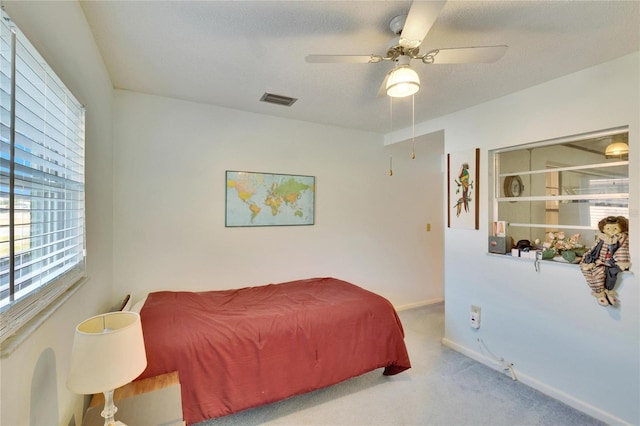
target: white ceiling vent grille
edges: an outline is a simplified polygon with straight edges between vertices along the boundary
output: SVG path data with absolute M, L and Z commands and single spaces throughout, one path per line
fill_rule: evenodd
M 297 100 L 297 98 L 293 98 L 285 96 L 268 93 L 264 93 L 260 100 L 260 101 L 289 107 L 294 104 Z

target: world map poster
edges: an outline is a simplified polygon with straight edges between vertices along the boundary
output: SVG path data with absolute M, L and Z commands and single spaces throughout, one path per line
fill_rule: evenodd
M 315 177 L 311 176 L 235 171 L 226 171 L 226 204 L 225 227 L 273 226 L 313 225 L 315 216 Z

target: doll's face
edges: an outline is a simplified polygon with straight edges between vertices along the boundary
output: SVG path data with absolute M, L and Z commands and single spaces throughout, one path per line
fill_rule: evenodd
M 621 232 L 621 226 L 617 223 L 613 223 L 611 224 L 605 224 L 603 227 L 603 233 L 610 236 L 617 234 Z

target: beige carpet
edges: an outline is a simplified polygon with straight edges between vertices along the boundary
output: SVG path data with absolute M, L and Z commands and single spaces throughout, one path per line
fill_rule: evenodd
M 296 425 L 471 425 L 551 425 L 555 426 L 574 425 L 602 425 L 604 424 L 572 408 L 467 357 L 441 345 L 444 326 L 443 305 L 439 304 L 400 312 L 406 335 L 405 339 L 412 362 L 412 369 L 394 376 L 386 377 L 378 370 L 327 388 L 225 417 L 202 422 L 197 426 Z

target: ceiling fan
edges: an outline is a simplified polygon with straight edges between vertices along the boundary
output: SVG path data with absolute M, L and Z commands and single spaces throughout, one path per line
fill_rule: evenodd
M 304 59 L 309 63 L 377 63 L 385 61 L 392 61 L 397 64 L 386 76 L 382 84 L 381 92 L 393 97 L 402 97 L 409 96 L 417 92 L 420 87 L 420 81 L 417 73 L 410 66 L 410 60 L 419 60 L 425 64 L 443 64 L 486 63 L 495 62 L 503 56 L 507 49 L 506 45 L 435 49 L 424 53 L 420 52 L 420 45 L 436 20 L 446 1 L 421 1 L 415 0 L 412 4 L 408 14 L 394 17 L 389 24 L 390 29 L 397 36 L 388 44 L 385 56 L 377 55 L 309 55 Z

